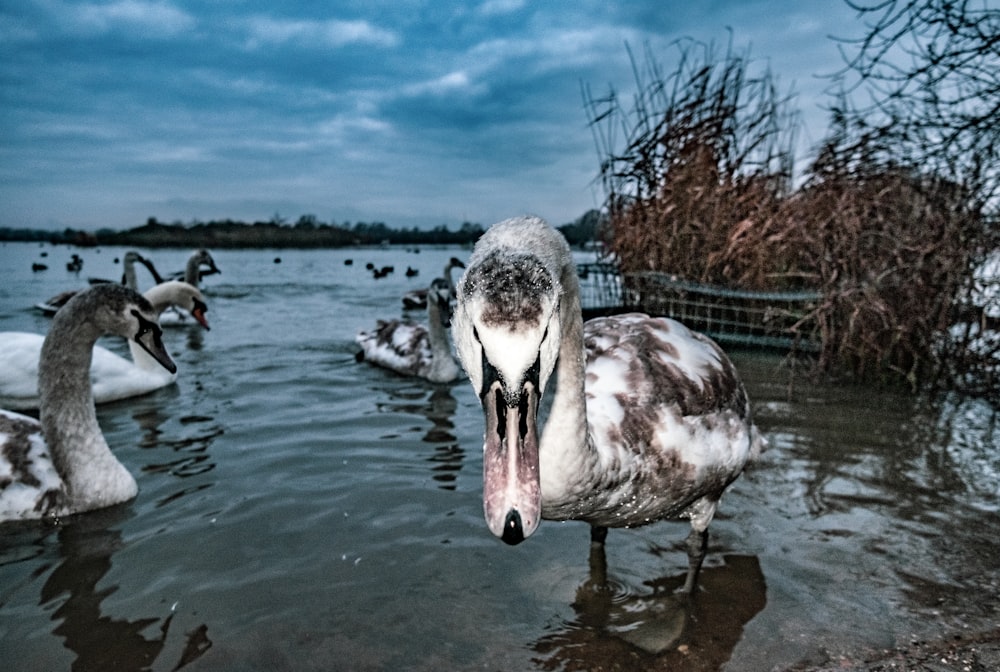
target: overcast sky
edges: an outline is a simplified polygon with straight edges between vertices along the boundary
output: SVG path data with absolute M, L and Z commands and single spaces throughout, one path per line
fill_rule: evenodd
M 603 195 L 594 181 L 599 163 L 581 97 L 581 83 L 598 92 L 631 92 L 632 78 L 625 43 L 640 51 L 648 42 L 669 73 L 676 64 L 675 39 L 688 37 L 725 46 L 731 29 L 736 48 L 749 47 L 751 59 L 769 65 L 782 90 L 794 89 L 805 124 L 805 142 L 819 141 L 826 129 L 827 82 L 816 78 L 842 66 L 833 36 L 856 36 L 862 28 L 843 0 L 686 0 L 535 2 L 512 0 L 455 3 L 435 0 L 268 2 L 261 0 L 92 0 L 0 0 L 0 226 L 43 228 L 132 228 L 153 217 L 165 222 L 220 219 L 267 220 L 277 214 L 291 222 L 308 213 L 325 222 L 383 221 L 393 227 L 457 225 L 466 220 L 484 224 L 529 211 L 562 225 L 601 203 Z

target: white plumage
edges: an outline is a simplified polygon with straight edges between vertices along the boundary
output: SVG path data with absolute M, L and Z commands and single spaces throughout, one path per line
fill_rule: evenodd
M 170 276 L 171 280 L 181 280 L 193 287 L 199 288 L 202 276 L 221 273 L 209 251 L 203 248 L 195 251 L 188 258 L 183 273 L 175 273 Z M 197 322 L 201 322 L 189 310 L 180 308 L 175 304 L 162 311 L 160 315 L 160 327 L 181 327 L 192 326 Z M 207 270 L 202 270 L 203 266 Z
M 540 218 L 522 217 L 494 224 L 477 243 L 459 285 L 453 332 L 458 355 L 484 407 L 484 510 L 490 530 L 509 543 L 519 543 L 535 530 L 541 519 L 586 521 L 592 525 L 592 540 L 602 543 L 608 527 L 638 526 L 664 519 L 689 518 L 692 528 L 688 541 L 690 565 L 686 589 L 692 590 L 707 545 L 707 529 L 723 491 L 759 452 L 764 442 L 752 422 L 749 401 L 733 364 L 714 342 L 671 319 L 632 314 L 582 321 L 577 273 L 566 240 Z M 536 427 L 539 401 L 553 372 L 557 380 L 551 408 L 540 439 Z
M 110 334 L 126 337 L 138 343 L 164 367 L 172 371 L 175 366 L 163 346 L 155 312 L 147 300 L 132 290 L 113 284 L 101 284 L 80 292 L 57 312 L 42 348 L 38 374 L 40 398 L 40 420 L 6 411 L 0 412 L 0 522 L 60 516 L 101 508 L 126 501 L 135 496 L 138 490 L 135 479 L 111 452 L 97 422 L 88 374 L 94 344 L 101 335 Z
M 392 370 L 403 375 L 420 377 L 438 383 L 452 382 L 461 375 L 461 371 L 452 354 L 447 332 L 450 315 L 450 289 L 445 280 L 438 278 L 432 282 L 427 299 L 427 326 L 404 320 L 378 321 L 375 330 L 360 332 L 355 339 L 362 349 L 359 358 L 372 364 Z
M 128 340 L 131 361 L 99 345 L 94 345 L 90 371 L 90 377 L 95 403 L 105 403 L 148 393 L 171 384 L 177 379 L 176 371 L 168 371 L 134 340 Z M 35 409 L 39 407 L 38 376 L 40 355 L 45 337 L 39 334 L 23 332 L 0 332 L 0 407 L 15 410 Z M 190 313 L 205 330 L 209 328 L 205 315 L 207 308 L 201 291 L 184 282 L 170 281 L 151 287 L 144 295 L 158 315 L 170 306 L 176 306 Z

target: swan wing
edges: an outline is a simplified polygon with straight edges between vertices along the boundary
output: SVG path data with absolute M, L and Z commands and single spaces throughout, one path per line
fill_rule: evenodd
M 62 490 L 62 481 L 54 467 L 37 420 L 20 414 L 0 409 L 0 521 L 37 518 L 56 504 Z
M 714 342 L 671 319 L 632 314 L 590 320 L 584 326 L 586 357 L 586 408 L 591 437 L 602 466 L 592 472 L 601 481 L 589 484 L 605 503 L 591 514 L 600 521 L 602 509 L 613 513 L 620 522 L 623 510 L 631 525 L 684 515 L 693 504 L 704 497 L 716 498 L 741 472 L 754 453 L 755 439 L 747 396 L 733 365 Z
M 432 352 L 426 328 L 418 324 L 396 320 L 379 322 L 375 330 L 358 334 L 356 340 L 363 349 L 365 360 L 377 365 L 407 375 L 423 375 L 432 358 Z

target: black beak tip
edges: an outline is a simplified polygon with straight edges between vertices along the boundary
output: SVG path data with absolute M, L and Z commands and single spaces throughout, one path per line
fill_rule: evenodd
M 505 520 L 503 533 L 501 540 L 510 545 L 516 545 L 524 541 L 523 527 L 520 515 L 516 509 L 511 509 L 508 513 Z

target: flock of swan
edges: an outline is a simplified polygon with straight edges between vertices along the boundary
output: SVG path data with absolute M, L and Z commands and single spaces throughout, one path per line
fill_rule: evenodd
M 453 258 L 426 293 L 427 324 L 381 320 L 374 330 L 358 333 L 359 360 L 441 384 L 467 376 L 484 412 L 483 505 L 488 528 L 509 545 L 520 543 L 535 531 L 542 520 L 578 520 L 590 523 L 592 544 L 602 548 L 609 528 L 634 527 L 662 520 L 689 519 L 687 591 L 693 590 L 707 546 L 708 528 L 724 491 L 762 450 L 764 440 L 752 421 L 749 399 L 732 362 L 714 342 L 673 320 L 634 313 L 582 321 L 579 283 L 569 246 L 561 234 L 540 218 L 523 216 L 496 223 L 478 240 L 466 265 Z M 20 380 L 20 388 L 0 379 L 0 407 L 39 408 L 39 419 L 0 410 L 0 522 L 68 515 L 128 501 L 138 493 L 135 479 L 111 453 L 96 420 L 95 403 L 118 398 L 107 389 L 138 395 L 173 381 L 177 371 L 161 340 L 164 309 L 176 305 L 207 329 L 204 298 L 197 287 L 200 266 L 219 272 L 213 261 L 191 261 L 185 280 L 158 284 L 144 294 L 118 283 L 99 283 L 77 293 L 55 312 L 48 335 L 0 334 L 0 371 Z M 105 333 L 128 338 L 132 362 L 94 346 Z M 552 408 L 539 428 L 540 400 L 550 392 Z M 465 270 L 457 285 L 450 280 L 453 267 Z M 124 380 L 139 371 L 146 386 Z M 102 388 L 99 370 L 116 380 Z

